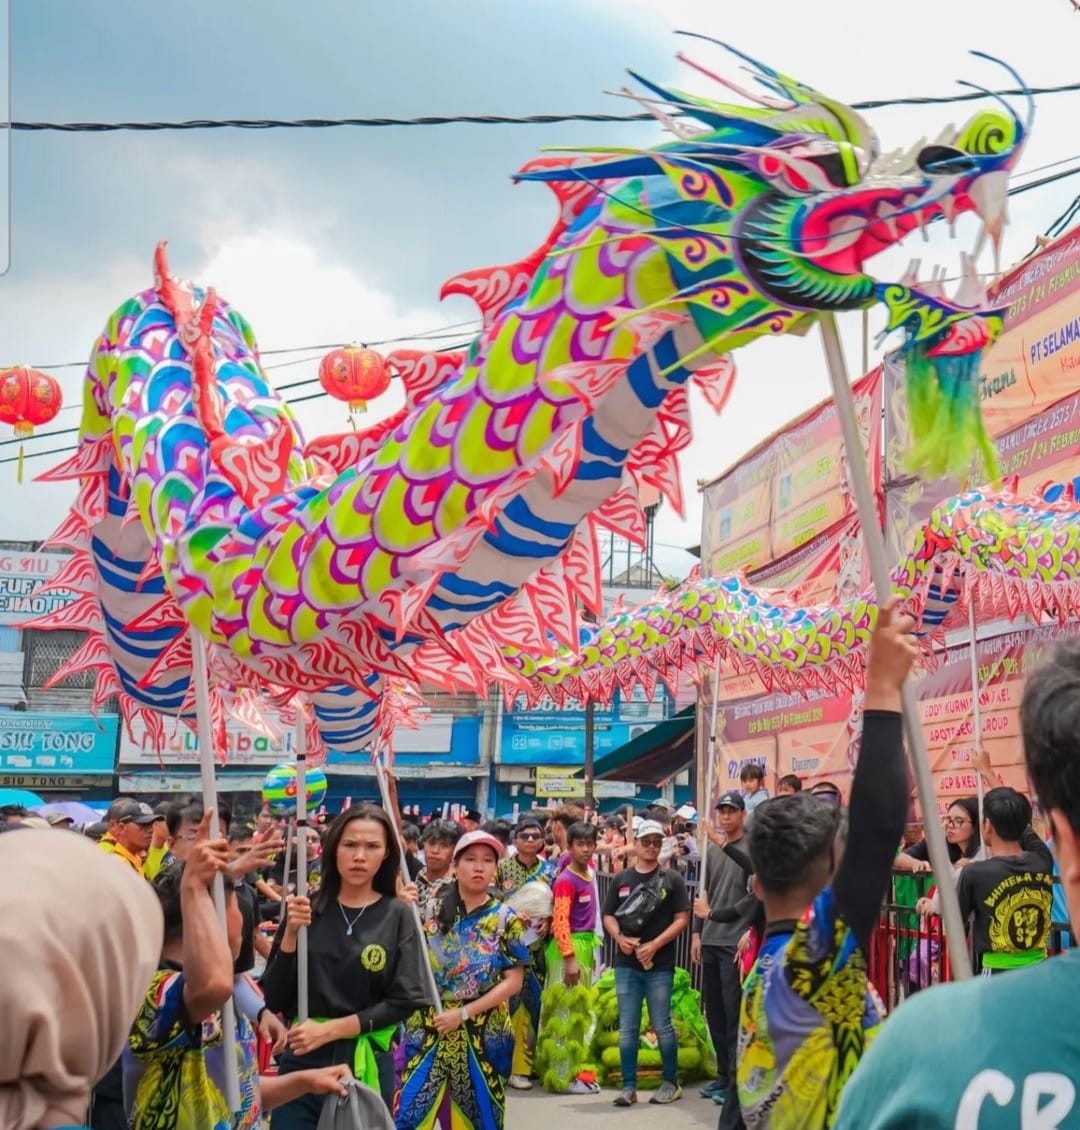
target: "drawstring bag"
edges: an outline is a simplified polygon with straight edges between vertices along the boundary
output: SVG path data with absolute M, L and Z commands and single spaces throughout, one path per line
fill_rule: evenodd
M 356 1080 L 342 1080 L 348 1089 L 348 1096 L 329 1095 L 324 1102 L 316 1130 L 395 1130 L 394 1122 L 380 1094 Z

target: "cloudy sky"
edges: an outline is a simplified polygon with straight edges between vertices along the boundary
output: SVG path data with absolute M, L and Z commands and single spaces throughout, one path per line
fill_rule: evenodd
M 1003 74 L 966 55 L 971 47 L 1007 58 L 1034 87 L 1075 81 L 1080 22 L 1067 0 L 912 0 L 889 6 L 846 0 L 693 3 L 664 0 L 463 0 L 445 5 L 411 0 L 188 0 L 182 5 L 123 0 L 12 0 L 12 114 L 15 120 L 86 121 L 628 112 L 635 107 L 603 93 L 624 85 L 626 67 L 703 92 L 709 87 L 673 59 L 678 48 L 732 75 L 735 63 L 718 49 L 676 39 L 677 27 L 718 36 L 845 101 L 954 93 L 958 77 L 993 86 L 1011 85 Z M 512 186 L 509 174 L 545 146 L 651 144 L 664 139 L 658 127 L 640 124 L 567 125 L 141 133 L 16 133 L 11 144 L 11 266 L 0 279 L 0 364 L 52 365 L 69 405 L 53 428 L 76 424 L 82 377 L 78 364 L 114 306 L 149 283 L 153 244 L 168 237 L 174 273 L 213 285 L 252 320 L 264 350 L 397 338 L 468 322 L 475 312 L 463 298 L 437 303 L 440 283 L 462 269 L 516 260 L 536 246 L 552 219 L 551 200 L 543 186 Z M 695 400 L 696 444 L 683 460 L 687 518 L 663 510 L 658 521 L 659 564 L 670 572 L 684 572 L 692 560 L 679 549 L 700 540 L 700 503 L 695 481 L 714 477 L 759 440 L 828 393 L 817 337 L 756 344 L 740 354 L 737 392 L 719 420 Z M 14 466 L 0 463 L 5 505 L 0 538 L 45 538 L 72 496 L 65 486 L 26 485 L 14 495 Z M 1080 93 L 1041 97 L 1035 133 L 1021 164 L 1028 171 L 1072 156 Z M 1080 177 L 1017 197 L 1003 258 L 1015 261 L 1080 190 Z M 974 111 L 967 105 L 885 109 L 869 114 L 886 150 L 930 136 Z M 956 270 L 959 252 L 942 234 L 871 263 L 879 278 L 898 278 L 913 254 Z M 315 377 L 319 349 L 266 358 L 283 384 Z M 297 406 L 307 432 L 341 430 L 342 407 L 321 399 Z M 853 374 L 860 362 L 859 319 L 844 327 Z M 963 245 L 973 243 L 977 224 L 970 216 L 959 228 Z M 374 411 L 381 414 L 398 406 L 393 392 Z M 66 438 L 29 445 L 38 451 L 71 442 Z

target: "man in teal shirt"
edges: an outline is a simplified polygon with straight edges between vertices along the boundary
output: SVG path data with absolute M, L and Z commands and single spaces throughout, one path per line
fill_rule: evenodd
M 845 1089 L 835 1126 L 840 1130 L 1012 1130 L 1022 1127 L 1063 1127 L 1080 1125 L 1080 1098 L 1075 1081 L 1080 1075 L 1080 1028 L 1072 1021 L 1080 1007 L 1080 953 L 1074 951 L 1007 975 L 939 986 L 912 997 L 886 1022 Z M 1051 659 L 1028 678 L 1021 706 L 1021 729 L 1029 781 L 1050 826 L 1068 913 L 1080 919 L 1080 641 L 1061 642 Z

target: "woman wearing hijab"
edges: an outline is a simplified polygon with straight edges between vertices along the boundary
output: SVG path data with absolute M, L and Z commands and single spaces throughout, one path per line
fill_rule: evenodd
M 83 1125 L 92 1087 L 120 1055 L 136 1013 L 157 966 L 163 935 L 163 920 L 158 901 L 148 884 L 130 869 L 119 866 L 89 840 L 79 836 L 49 836 L 46 851 L 39 834 L 0 836 L 0 874 L 20 878 L 0 888 L 0 947 L 9 973 L 0 980 L 0 1125 L 6 1130 L 42 1130 Z
M 505 848 L 494 836 L 480 830 L 467 833 L 457 842 L 454 857 L 456 877 L 441 894 L 425 926 L 431 963 L 443 1004 L 437 1016 L 431 1008 L 416 1012 L 406 1023 L 405 1066 L 394 1113 L 397 1130 L 427 1130 L 437 1124 L 445 1130 L 502 1130 L 505 1120 L 505 1085 L 510 1072 L 514 1039 L 507 1002 L 521 990 L 524 970 L 530 958 L 522 919 L 489 892 Z

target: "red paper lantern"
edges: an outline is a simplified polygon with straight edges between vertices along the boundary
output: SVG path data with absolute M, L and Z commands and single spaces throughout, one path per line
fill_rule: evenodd
M 348 402 L 350 411 L 361 412 L 366 410 L 367 402 L 385 392 L 390 382 L 390 372 L 382 355 L 373 350 L 360 347 L 345 347 L 332 350 L 322 359 L 319 369 L 320 382 L 325 391 L 337 399 Z
M 33 427 L 51 422 L 57 415 L 62 405 L 62 396 L 59 384 L 53 377 L 43 372 L 25 367 L 17 367 L 0 371 L 0 423 L 12 424 L 16 437 L 23 439 L 33 434 Z M 22 483 L 24 451 L 20 443 L 17 470 L 17 482 Z
M 47 424 L 55 418 L 62 405 L 62 395 L 58 382 L 46 373 L 24 367 L 18 367 L 0 371 L 0 422 L 13 425 L 17 437 L 24 438 L 31 435 L 35 426 Z

